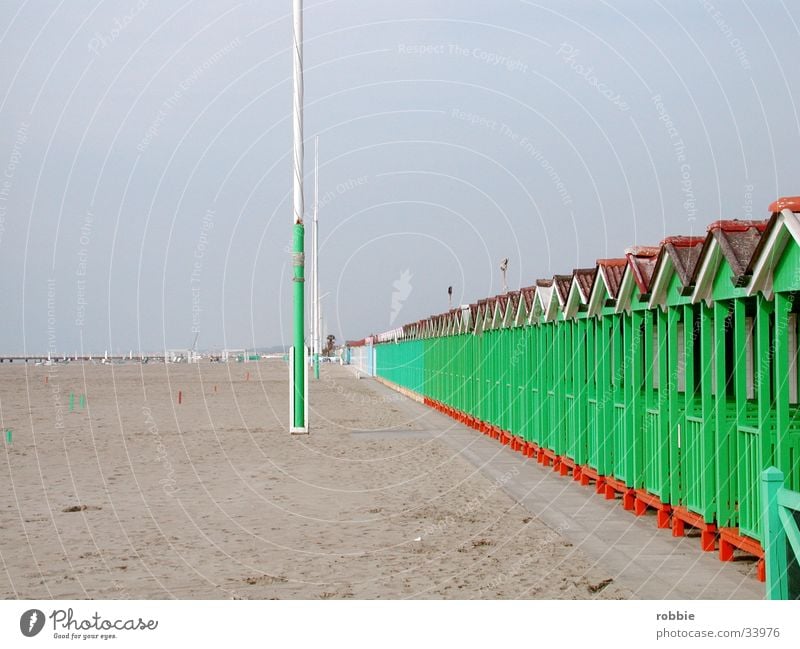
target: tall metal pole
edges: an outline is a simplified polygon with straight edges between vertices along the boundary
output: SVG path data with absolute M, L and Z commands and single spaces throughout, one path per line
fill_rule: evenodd
M 317 202 L 317 179 L 316 156 L 316 136 L 315 138 L 314 180 L 314 197 L 313 208 L 314 212 L 312 222 L 312 245 L 311 268 L 311 293 L 309 335 L 309 343 L 311 355 L 309 359 L 313 368 L 314 358 L 316 351 L 315 343 L 316 337 L 315 329 L 316 325 L 316 308 L 317 308 L 315 275 L 317 262 L 316 255 L 316 248 L 314 244 L 315 237 Z
M 293 0 L 293 192 L 293 276 L 294 330 L 292 374 L 293 380 L 293 409 L 290 432 L 307 432 L 305 397 L 306 376 L 304 305 L 304 208 L 303 185 L 304 154 L 303 141 L 303 32 L 302 17 L 303 7 L 302 0 Z
M 319 205 L 318 194 L 318 137 L 315 137 L 315 163 L 314 186 L 314 204 L 312 245 L 313 249 L 313 267 L 312 276 L 313 287 L 312 328 L 313 332 L 312 341 L 313 352 L 314 374 L 315 379 L 319 379 L 320 333 L 320 311 L 321 307 L 320 302 L 319 279 L 319 238 L 318 209 Z

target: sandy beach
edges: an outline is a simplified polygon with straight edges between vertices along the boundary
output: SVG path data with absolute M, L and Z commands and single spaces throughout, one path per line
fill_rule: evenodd
M 490 481 L 433 435 L 428 413 L 399 395 L 387 396 L 370 380 L 358 380 L 348 368 L 325 363 L 320 381 L 311 384 L 313 434 L 293 437 L 286 431 L 288 396 L 286 365 L 278 359 L 255 363 L 145 364 L 107 365 L 74 363 L 47 367 L 19 364 L 0 366 L 0 410 L 3 430 L 13 431 L 10 445 L 5 438 L 0 479 L 3 495 L 0 513 L 0 595 L 4 598 L 568 598 L 626 598 L 632 595 L 555 531 L 529 514 L 502 491 L 502 480 Z

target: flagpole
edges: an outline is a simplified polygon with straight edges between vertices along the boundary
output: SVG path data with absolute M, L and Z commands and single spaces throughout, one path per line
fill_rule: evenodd
M 291 416 L 290 433 L 308 433 L 306 417 L 306 367 L 304 306 L 304 221 L 303 175 L 304 163 L 303 134 L 303 0 L 293 0 L 293 36 L 292 41 L 293 55 L 293 231 L 292 244 L 294 321 L 293 326 L 294 333 L 290 387 Z

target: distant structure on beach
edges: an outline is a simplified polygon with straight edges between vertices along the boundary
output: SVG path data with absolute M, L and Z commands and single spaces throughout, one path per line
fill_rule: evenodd
M 142 363 L 196 363 L 206 360 L 210 362 L 255 362 L 263 359 L 282 358 L 284 353 L 263 353 L 245 348 L 225 349 L 219 352 L 200 352 L 194 349 L 176 348 L 166 350 L 160 353 L 143 352 L 137 353 L 131 351 L 127 354 L 82 354 L 74 353 L 70 355 L 64 354 L 12 354 L 0 355 L 0 363 L 33 363 L 39 365 L 53 365 L 61 363 L 84 362 L 103 364 Z

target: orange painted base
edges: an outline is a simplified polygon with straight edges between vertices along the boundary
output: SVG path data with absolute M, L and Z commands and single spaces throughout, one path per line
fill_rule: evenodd
M 765 571 L 764 552 L 760 543 L 756 540 L 744 535 L 741 535 L 738 528 L 721 528 L 719 531 L 719 557 L 721 561 L 732 561 L 734 558 L 734 550 L 738 549 L 750 555 L 758 558 L 757 567 L 757 577 L 759 581 L 765 581 L 766 577 Z
M 623 509 L 630 511 L 634 510 L 635 498 L 635 491 L 623 482 L 611 477 L 606 477 L 605 484 L 605 499 L 615 499 L 617 493 L 622 495 Z
M 656 496 L 642 489 L 635 491 L 634 513 L 638 516 L 644 515 L 648 508 L 655 509 L 657 514 L 657 527 L 660 529 L 666 529 L 670 527 L 670 521 L 672 508 L 669 504 L 665 504 Z
M 580 478 L 580 467 L 572 459 L 567 456 L 561 455 L 562 456 L 557 456 L 556 463 L 553 469 L 558 471 L 561 476 L 566 476 L 572 473 L 573 478 L 579 480 Z
M 598 494 L 604 493 L 605 487 L 605 477 L 600 475 L 596 470 L 586 465 L 581 466 L 580 479 L 580 484 L 583 486 L 588 486 L 593 480 L 595 485 L 595 492 Z
M 550 466 L 554 464 L 557 456 L 554 452 L 549 449 L 539 447 L 538 462 L 546 467 Z
M 701 549 L 708 552 L 716 549 L 717 528 L 715 523 L 707 523 L 702 516 L 690 511 L 684 507 L 678 506 L 673 508 L 672 517 L 672 534 L 675 538 L 684 536 L 685 530 L 685 524 L 693 527 L 701 532 Z

